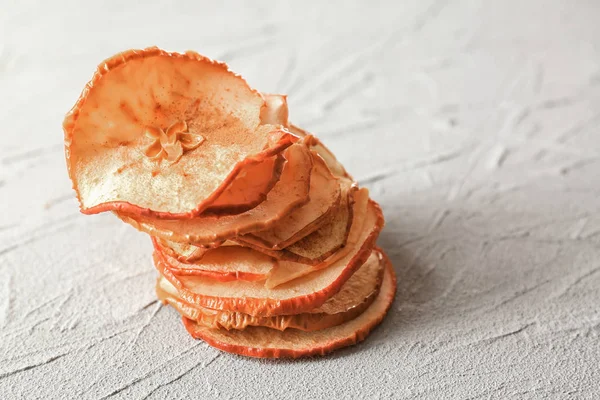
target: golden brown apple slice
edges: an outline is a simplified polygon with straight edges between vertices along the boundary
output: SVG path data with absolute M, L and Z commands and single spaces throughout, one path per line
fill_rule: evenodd
M 370 254 L 384 222 L 381 211 L 376 203 L 370 202 L 368 208 L 363 229 L 358 240 L 359 245 L 353 247 L 351 251 L 325 268 L 271 289 L 266 288 L 263 283 L 234 281 L 225 283 L 214 280 L 197 278 L 192 276 L 186 277 L 177 277 L 160 256 L 155 258 L 155 264 L 159 272 L 177 288 L 180 298 L 189 303 L 213 309 L 235 311 L 258 316 L 266 316 L 282 314 L 295 314 L 308 311 L 320 306 L 330 297 L 336 294 L 347 280 L 366 260 Z
M 169 220 L 127 215 L 118 213 L 118 217 L 138 229 L 151 235 L 165 239 L 180 242 L 207 245 L 239 235 L 267 228 L 271 226 L 297 208 L 307 203 L 309 199 L 310 178 L 312 167 L 310 152 L 305 145 L 299 143 L 291 146 L 285 150 L 286 163 L 280 180 L 269 193 L 266 200 L 254 208 L 243 213 L 235 215 L 218 217 L 212 216 L 202 216 L 190 219 L 180 220 Z
M 361 314 L 354 319 L 337 326 L 321 330 L 309 332 L 293 329 L 281 331 L 263 327 L 248 327 L 243 330 L 237 330 L 211 329 L 183 316 L 183 321 L 186 328 L 193 337 L 203 340 L 214 347 L 228 352 L 252 357 L 269 358 L 289 357 L 294 358 L 317 355 L 324 355 L 337 349 L 353 345 L 365 339 L 370 332 L 383 320 L 393 301 L 396 289 L 396 277 L 392 266 L 386 256 L 385 261 L 385 270 L 382 285 L 378 295 L 374 302 Z
M 200 259 L 212 248 L 195 246 L 188 243 L 182 243 L 176 242 L 154 237 L 152 237 L 153 243 L 155 247 L 158 246 L 161 252 L 182 262 L 191 262 Z
M 332 175 L 322 158 L 316 154 L 313 154 L 313 162 L 315 166 L 311 175 L 309 202 L 280 220 L 267 230 L 255 232 L 240 237 L 246 243 L 251 243 L 259 247 L 276 250 L 288 247 L 322 227 L 325 223 L 330 222 L 339 206 L 341 195 L 340 181 Z
M 244 168 L 279 153 L 297 139 L 287 131 L 262 122 L 259 114 L 266 103 L 261 94 L 248 86 L 244 79 L 229 70 L 226 64 L 217 62 L 193 52 L 182 54 L 165 52 L 156 47 L 143 50 L 130 50 L 116 55 L 102 62 L 75 105 L 67 115 L 63 124 L 67 166 L 83 213 L 92 214 L 104 211 L 116 211 L 159 218 L 186 218 L 197 216 L 214 202 Z
M 311 265 L 316 265 L 320 264 L 345 245 L 350 231 L 353 219 L 353 212 L 354 196 L 358 188 L 348 180 L 344 179 L 341 184 L 342 186 L 342 202 L 335 212 L 331 219 L 331 223 L 324 224 L 315 231 L 299 240 L 280 250 L 276 251 L 267 248 L 254 240 L 247 240 L 246 236 L 243 236 L 231 239 L 241 244 L 250 247 L 281 260 L 289 261 Z
M 223 281 L 241 280 L 248 281 L 260 281 L 265 280 L 276 263 L 274 259 L 268 256 L 250 249 L 239 246 L 225 246 L 212 249 L 203 256 L 201 260 L 185 263 L 162 252 L 160 248 L 155 245 L 155 250 L 169 266 L 170 270 L 177 276 L 190 276 L 207 277 Z
M 187 263 L 199 260 L 206 254 L 213 249 L 223 246 L 240 246 L 236 243 L 231 241 L 217 242 L 212 243 L 209 245 L 204 247 L 200 246 L 196 246 L 188 243 L 183 243 L 171 241 L 155 237 L 152 238 L 154 245 L 159 248 L 161 252 L 182 262 Z
M 280 330 L 291 328 L 307 331 L 311 331 L 323 329 L 338 325 L 356 317 L 369 307 L 378 293 L 383 275 L 384 265 L 378 252 L 374 251 L 365 264 L 354 273 L 337 294 L 330 298 L 321 306 L 306 313 L 291 315 L 282 315 L 267 317 L 258 317 L 242 313 L 214 310 L 189 304 L 178 298 L 177 289 L 164 278 L 160 277 L 157 283 L 156 289 L 159 299 L 175 308 L 184 316 L 195 321 L 199 324 L 214 329 L 243 329 L 249 326 L 262 326 Z
M 213 214 L 217 215 L 238 214 L 253 208 L 265 200 L 268 194 L 280 178 L 285 159 L 281 154 L 270 157 L 259 163 L 243 168 L 233 181 L 203 213 L 203 215 L 208 215 Z
M 323 226 L 311 234 L 285 248 L 286 251 L 298 256 L 297 261 L 302 262 L 310 260 L 311 263 L 324 261 L 328 257 L 346 244 L 347 238 L 352 225 L 353 215 L 354 196 L 358 187 L 353 186 L 346 186 L 342 198 L 342 203 L 332 222 Z
M 321 269 L 326 268 L 330 265 L 354 250 L 360 243 L 362 233 L 365 226 L 369 200 L 369 193 L 366 188 L 362 188 L 355 193 L 355 200 L 353 208 L 353 220 L 346 244 L 343 248 L 339 250 L 324 261 L 315 265 L 305 264 L 281 260 L 272 271 L 265 284 L 267 288 L 272 288 L 306 275 L 314 271 Z

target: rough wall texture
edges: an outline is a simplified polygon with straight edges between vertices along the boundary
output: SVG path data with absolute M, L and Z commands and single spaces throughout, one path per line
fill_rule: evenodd
M 0 0 L 0 272 L 0 399 L 25 398 L 274 398 L 286 392 L 300 398 L 600 398 L 600 131 L 600 1 L 481 1 L 257 2 L 247 3 L 186 1 L 142 2 L 21 1 Z M 156 44 L 170 50 L 192 49 L 226 61 L 262 91 L 289 93 L 292 120 L 319 135 L 382 205 L 389 222 L 379 242 L 394 260 L 399 279 L 397 300 L 384 324 L 363 344 L 322 359 L 299 361 L 261 361 L 224 354 L 188 337 L 175 311 L 155 302 L 149 240 L 109 215 L 89 217 L 79 215 L 63 161 L 61 120 L 100 60 L 120 50 Z

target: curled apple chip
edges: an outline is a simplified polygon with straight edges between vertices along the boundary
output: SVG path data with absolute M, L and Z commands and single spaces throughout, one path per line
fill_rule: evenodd
M 158 247 L 162 253 L 183 262 L 190 262 L 201 259 L 212 248 L 195 246 L 188 243 L 181 243 L 167 240 L 155 237 L 152 237 L 153 244 L 155 248 Z
M 383 320 L 393 301 L 395 295 L 396 279 L 394 271 L 388 259 L 384 255 L 385 265 L 385 271 L 380 291 L 373 303 L 362 313 L 355 318 L 340 325 L 320 330 L 308 332 L 294 329 L 288 329 L 280 331 L 264 327 L 248 327 L 242 330 L 211 329 L 185 317 L 183 321 L 187 330 L 193 337 L 203 340 L 214 347 L 228 352 L 251 357 L 270 358 L 290 357 L 294 358 L 317 355 L 324 355 L 340 348 L 353 345 L 365 339 L 370 332 Z
M 170 270 L 177 276 L 192 276 L 207 277 L 223 281 L 229 281 L 238 279 L 248 281 L 261 281 L 266 279 L 276 262 L 271 257 L 255 251 L 251 249 L 239 246 L 225 246 L 212 249 L 205 254 L 201 260 L 190 262 L 182 262 L 175 258 L 161 251 L 161 247 L 155 243 L 155 250 L 165 263 L 169 265 Z
M 369 200 L 368 190 L 365 187 L 356 192 L 353 210 L 353 220 L 350 231 L 345 246 L 320 263 L 314 265 L 280 260 L 270 274 L 264 285 L 268 288 L 273 288 L 277 286 L 301 277 L 315 271 L 329 267 L 333 263 L 353 252 L 361 243 L 365 230 L 374 228 L 371 226 L 366 226 L 365 222 L 369 211 L 369 207 L 376 207 L 375 203 Z
M 212 250 L 224 246 L 240 246 L 236 243 L 231 241 L 215 242 L 207 246 L 198 246 L 187 243 L 174 242 L 156 237 L 151 237 L 155 248 L 158 248 L 160 252 L 178 260 L 182 262 L 187 263 L 199 260 Z
M 214 214 L 220 215 L 241 213 L 255 207 L 266 199 L 267 195 L 280 178 L 285 159 L 280 153 L 275 156 L 269 157 L 259 163 L 249 165 L 241 170 L 236 177 L 231 183 L 203 213 L 203 215 Z
M 383 275 L 384 265 L 378 252 L 374 251 L 365 264 L 356 271 L 342 287 L 338 293 L 329 299 L 322 305 L 308 312 L 294 315 L 281 315 L 266 317 L 254 316 L 242 313 L 214 310 L 192 305 L 179 299 L 177 289 L 164 278 L 158 278 L 156 289 L 159 299 L 177 309 L 180 314 L 195 321 L 199 324 L 214 329 L 243 329 L 249 326 L 262 326 L 279 330 L 291 328 L 307 331 L 311 331 L 323 329 L 338 325 L 356 317 L 364 311 L 373 301 L 378 293 Z
M 336 294 L 348 279 L 366 260 L 371 253 L 384 222 L 380 208 L 374 202 L 370 202 L 362 231 L 357 241 L 359 245 L 353 246 L 352 250 L 325 268 L 311 273 L 271 289 L 267 288 L 262 282 L 245 282 L 241 281 L 225 282 L 191 276 L 176 276 L 161 257 L 155 257 L 155 265 L 160 274 L 175 286 L 182 300 L 189 303 L 213 309 L 234 311 L 257 316 L 268 316 L 282 314 L 295 314 L 309 311 L 321 305 L 330 297 Z
M 298 143 L 286 149 L 284 155 L 287 161 L 284 166 L 281 178 L 269 193 L 266 200 L 254 208 L 240 214 L 217 217 L 213 216 L 202 216 L 194 218 L 181 220 L 168 220 L 149 217 L 128 215 L 119 213 L 118 217 L 141 231 L 160 238 L 173 241 L 196 244 L 207 245 L 250 232 L 268 228 L 297 208 L 307 203 L 309 199 L 310 178 L 313 165 L 310 152 L 305 145 Z
M 321 225 L 313 232 L 292 243 L 278 251 L 274 251 L 252 237 L 248 241 L 248 236 L 243 236 L 233 239 L 233 240 L 279 259 L 289 261 L 311 265 L 317 265 L 321 263 L 345 245 L 352 225 L 354 198 L 357 188 L 351 181 L 344 179 L 342 182 L 341 204 L 336 209 L 331 218 L 329 223 Z
M 230 71 L 226 65 L 192 52 L 182 54 L 165 52 L 155 47 L 143 50 L 132 50 L 117 54 L 101 64 L 63 123 L 67 166 L 83 213 L 92 214 L 104 211 L 120 211 L 135 215 L 145 215 L 157 218 L 186 218 L 197 216 L 214 202 L 244 168 L 279 153 L 296 139 L 287 131 L 261 121 L 260 114 L 265 102 L 261 94 L 248 86 L 244 79 Z
M 332 175 L 322 158 L 314 152 L 313 157 L 314 168 L 311 177 L 309 196 L 310 201 L 280 220 L 267 230 L 259 231 L 244 235 L 240 238 L 243 242 L 250 243 L 263 248 L 277 250 L 285 248 L 297 242 L 323 226 L 328 225 L 336 214 L 341 198 L 340 181 Z
M 342 196 L 342 203 L 333 219 L 332 223 L 325 225 L 311 234 L 285 248 L 286 251 L 298 256 L 298 261 L 310 261 L 311 264 L 316 262 L 320 263 L 345 245 L 352 224 L 353 214 L 354 195 L 357 189 L 355 185 L 350 186 L 346 186 Z

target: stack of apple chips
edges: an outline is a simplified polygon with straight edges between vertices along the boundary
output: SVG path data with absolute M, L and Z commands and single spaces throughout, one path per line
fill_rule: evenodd
M 82 210 L 86 215 L 111 210 L 123 221 L 150 235 L 154 245 L 153 261 L 159 273 L 156 289 L 159 298 L 181 313 L 185 327 L 191 335 L 228 352 L 257 357 L 295 357 L 326 353 L 362 340 L 382 320 L 395 294 L 395 273 L 385 254 L 375 244 L 384 223 L 382 212 L 364 188 L 359 188 L 335 157 L 318 139 L 289 123 L 285 96 L 260 94 L 224 65 L 194 53 L 177 54 L 152 48 L 121 53 L 102 63 L 64 122 L 67 164 Z

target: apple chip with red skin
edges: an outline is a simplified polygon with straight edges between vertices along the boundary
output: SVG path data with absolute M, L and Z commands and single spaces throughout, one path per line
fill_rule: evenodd
M 255 316 L 238 312 L 223 311 L 215 310 L 187 303 L 179 298 L 177 289 L 164 278 L 158 278 L 156 289 L 159 299 L 175 308 L 184 316 L 195 321 L 199 324 L 215 329 L 233 329 L 240 330 L 250 326 L 262 326 L 279 330 L 283 330 L 292 328 L 307 331 L 319 330 L 338 325 L 356 317 L 369 307 L 378 294 L 383 275 L 384 267 L 378 252 L 374 251 L 369 258 L 348 281 L 344 284 L 339 292 L 327 300 L 323 305 L 305 313 L 286 315 L 278 315 L 267 317 Z
M 308 311 L 320 306 L 330 297 L 339 291 L 341 287 L 366 260 L 371 253 L 384 222 L 381 211 L 376 203 L 370 201 L 362 231 L 356 245 L 346 254 L 330 264 L 327 268 L 311 272 L 301 277 L 270 289 L 261 282 L 247 282 L 238 280 L 230 282 L 223 282 L 213 279 L 191 276 L 176 276 L 168 264 L 159 253 L 155 254 L 154 262 L 159 273 L 177 288 L 180 298 L 189 303 L 212 309 L 234 311 L 257 316 L 268 316 L 280 314 L 295 314 Z
M 309 199 L 310 178 L 313 165 L 310 152 L 304 144 L 296 143 L 285 150 L 286 163 L 283 170 L 281 178 L 269 193 L 266 200 L 254 208 L 240 214 L 219 217 L 213 216 L 202 216 L 181 220 L 171 220 L 118 213 L 119 218 L 140 230 L 149 234 L 163 239 L 195 244 L 208 245 L 247 233 L 268 228 L 297 208 L 307 203 Z
M 280 152 L 296 139 L 289 132 L 261 121 L 261 109 L 266 106 L 263 96 L 221 63 L 192 52 L 183 54 L 166 52 L 155 48 L 122 52 L 104 61 L 86 86 L 79 99 L 64 121 L 65 151 L 69 173 L 78 196 L 82 212 L 90 214 L 106 211 L 119 211 L 158 218 L 188 218 L 198 215 L 216 201 L 242 170 Z M 267 182 L 271 182 L 271 176 L 264 176 Z

